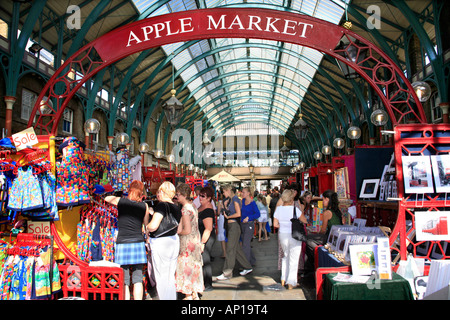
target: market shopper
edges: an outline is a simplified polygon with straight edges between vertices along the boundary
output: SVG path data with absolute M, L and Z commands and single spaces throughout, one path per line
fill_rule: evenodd
M 298 265 L 302 247 L 302 242 L 297 240 L 292 237 L 292 224 L 291 220 L 293 217 L 293 213 L 295 209 L 296 215 L 300 220 L 300 221 L 306 224 L 306 218 L 298 208 L 294 206 L 294 202 L 295 192 L 289 188 L 283 191 L 281 198 L 283 201 L 283 205 L 278 206 L 274 214 L 274 227 L 279 229 L 278 233 L 279 235 L 279 240 L 283 254 L 281 262 L 281 286 L 287 285 L 289 290 L 297 286 L 298 274 Z
M 229 279 L 232 275 L 236 260 L 244 269 L 246 275 L 252 271 L 252 267 L 245 256 L 239 241 L 241 234 L 240 222 L 241 212 L 241 201 L 235 193 L 235 191 L 231 185 L 225 185 L 223 188 L 223 193 L 225 198 L 223 206 L 225 221 L 225 227 L 228 241 L 226 247 L 226 255 L 222 274 L 215 279 L 220 280 L 224 280 Z
M 272 192 L 271 197 L 269 204 L 270 213 L 270 217 L 272 221 L 272 227 L 273 225 L 274 214 L 276 209 L 277 203 L 280 197 L 280 195 L 278 191 L 278 187 L 274 187 Z M 272 233 L 275 233 L 275 228 L 272 228 Z
M 312 207 L 311 203 L 312 199 L 312 194 L 309 190 L 305 191 L 299 199 L 300 204 L 300 208 L 303 213 L 309 222 L 312 218 Z
M 214 190 L 210 187 L 205 187 L 200 190 L 199 196 L 200 202 L 200 206 L 198 209 L 198 224 L 201 238 L 203 266 L 203 273 L 205 290 L 212 290 L 212 273 L 211 256 L 212 248 L 214 244 L 216 236 L 214 229 L 215 211 L 212 203 L 214 196 Z
M 168 215 L 173 215 L 178 222 L 181 220 L 181 211 L 178 206 L 173 203 L 173 198 L 176 192 L 175 186 L 170 182 L 167 181 L 162 183 L 157 192 L 157 198 L 159 202 L 154 208 L 150 208 L 150 213 L 152 217 L 151 221 L 146 226 L 147 230 L 150 234 L 150 245 L 151 249 L 152 265 L 154 272 L 157 292 L 160 300 L 176 300 L 177 296 L 176 292 L 175 275 L 180 246 L 180 242 L 177 233 L 177 227 L 169 231 L 165 230 L 159 230 L 161 223 L 164 218 L 168 219 Z M 162 231 L 167 231 L 163 234 L 159 235 Z
M 260 216 L 260 212 L 255 202 L 252 197 L 253 193 L 249 187 L 244 187 L 242 191 L 243 201 L 242 199 L 241 216 L 241 221 L 242 243 L 242 248 L 247 259 L 253 267 L 256 263 L 256 260 L 252 251 L 251 246 L 251 242 L 254 235 L 255 222 Z
M 118 209 L 118 233 L 116 241 L 115 262 L 120 265 L 124 270 L 125 299 L 130 301 L 130 270 L 132 273 L 131 281 L 133 285 L 133 300 L 143 300 L 143 268 L 145 263 L 147 263 L 147 256 L 143 234 L 143 225 L 149 222 L 149 209 L 146 203 L 142 202 L 143 196 L 144 186 L 141 181 L 135 180 L 130 184 L 128 191 L 128 196 L 124 197 L 108 196 L 104 198 L 106 202 L 116 205 Z
M 221 258 L 225 258 L 226 256 L 226 234 L 224 227 L 225 219 L 223 213 L 223 194 L 219 191 L 218 198 L 218 205 L 216 213 L 217 221 L 217 239 L 221 244 L 222 251 L 222 255 Z
M 268 233 L 266 227 L 267 222 L 268 224 L 268 212 L 269 210 L 267 206 L 266 198 L 264 195 L 260 194 L 257 196 L 257 200 L 256 203 L 260 212 L 260 216 L 258 219 L 259 228 L 258 233 L 258 242 L 262 241 L 261 238 L 263 232 L 265 236 L 264 240 L 269 240 Z
M 176 194 L 178 201 L 182 206 L 181 211 L 182 215 L 180 223 L 178 227 L 178 233 L 180 240 L 180 250 L 177 262 L 176 277 L 176 291 L 185 294 L 184 300 L 199 300 L 198 293 L 203 292 L 204 288 L 202 263 L 202 247 L 198 223 L 198 214 L 197 209 L 193 206 L 190 198 L 191 190 L 190 185 L 183 183 L 176 187 Z
M 319 233 L 312 233 L 308 234 L 307 239 L 308 237 L 306 250 L 307 260 L 307 268 L 310 272 L 314 270 L 314 252 L 316 247 L 322 245 L 326 244 L 330 230 L 333 225 L 342 225 L 342 214 L 339 208 L 339 202 L 338 198 L 337 193 L 332 190 L 327 190 L 322 194 L 323 202 L 323 206 L 324 210 L 321 216 L 321 228 Z

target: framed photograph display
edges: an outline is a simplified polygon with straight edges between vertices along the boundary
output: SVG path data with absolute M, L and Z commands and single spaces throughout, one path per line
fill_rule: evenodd
M 432 171 L 431 167 L 430 156 L 402 156 L 402 162 L 404 179 L 405 187 L 405 193 L 414 194 L 434 193 L 432 177 Z
M 374 270 L 376 271 L 377 269 L 375 257 L 376 253 L 376 245 L 378 244 L 372 243 L 365 244 L 350 244 L 349 248 L 352 271 L 352 275 L 371 275 Z
M 416 233 L 416 241 L 437 241 L 450 240 L 450 212 L 446 211 L 418 211 L 415 213 Z
M 432 165 L 434 180 L 435 182 L 436 192 L 440 193 L 441 192 L 445 193 L 450 192 L 450 155 L 438 155 L 430 156 Z
M 348 195 L 349 188 L 348 171 L 347 167 L 345 167 L 335 170 L 334 177 L 334 185 L 335 191 L 340 199 L 344 199 L 349 198 Z
M 381 179 L 365 179 L 363 182 L 360 193 L 360 198 L 376 198 L 377 193 L 380 180 Z

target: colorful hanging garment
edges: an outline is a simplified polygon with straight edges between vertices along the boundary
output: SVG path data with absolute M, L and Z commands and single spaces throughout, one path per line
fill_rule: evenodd
M 98 201 L 94 199 L 92 203 L 84 206 L 80 211 L 81 215 L 81 219 L 77 226 L 77 255 L 80 260 L 87 262 L 103 260 L 114 262 L 115 246 L 115 242 L 117 235 L 117 208 L 107 203 Z
M 116 152 L 116 162 L 115 166 L 116 172 L 116 185 L 115 189 L 118 191 L 125 191 L 128 189 L 130 181 L 129 182 L 130 177 L 129 168 L 129 150 L 125 147 L 118 148 Z
M 79 141 L 74 137 L 65 138 L 59 149 L 63 153 L 62 160 L 56 164 L 57 177 L 56 180 L 57 184 L 56 189 L 56 201 L 58 206 L 71 206 L 89 203 L 89 172 L 83 158 L 83 148 Z
M 18 168 L 17 172 L 18 172 L 17 176 L 14 180 L 10 189 L 9 194 L 9 200 L 7 208 L 13 211 L 26 211 L 43 208 L 44 206 L 41 187 L 37 176 L 33 174 L 33 170 L 32 167 L 27 166 Z

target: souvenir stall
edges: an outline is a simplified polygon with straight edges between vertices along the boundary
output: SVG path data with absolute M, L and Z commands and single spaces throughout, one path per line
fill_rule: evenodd
M 364 299 L 429 299 L 440 297 L 448 297 L 448 287 L 443 287 L 439 279 L 449 274 L 450 243 L 450 230 L 447 223 L 449 206 L 447 172 L 450 172 L 450 136 L 447 125 L 426 125 L 412 124 L 395 127 L 395 148 L 383 146 L 356 146 L 354 155 L 355 167 L 355 179 L 357 194 L 357 214 L 351 226 L 340 226 L 332 230 L 326 245 L 316 251 L 316 287 L 318 299 L 348 299 L 350 291 L 358 292 L 358 297 Z M 368 290 L 375 287 L 382 290 Z M 368 161 L 375 158 L 379 161 Z M 383 293 L 388 287 L 389 291 Z
M 148 196 L 156 195 L 156 192 L 159 186 L 165 181 L 171 181 L 175 186 L 175 172 L 171 170 L 161 168 L 158 164 L 158 166 L 147 166 L 142 168 L 142 180 L 147 191 Z
M 0 141 L 0 173 L 1 195 L 0 238 L 0 263 L 1 267 L 0 282 L 0 300 L 35 300 L 52 299 L 54 295 L 61 291 L 61 285 L 59 269 L 54 259 L 54 238 L 49 232 L 49 221 L 59 220 L 55 191 L 56 181 L 50 162 L 48 148 L 44 148 L 45 140 L 32 136 L 34 141 L 33 148 L 20 147 L 21 145 L 30 143 L 26 132 L 23 136 L 15 136 L 21 143 L 15 143 L 19 146 L 17 149 L 8 137 Z
M 124 190 L 123 179 L 117 178 L 127 175 L 130 169 L 122 162 L 108 152 L 95 152 L 91 150 L 85 150 L 85 145 L 74 137 L 63 138 L 34 135 L 36 141 L 22 150 L 17 143 L 13 144 L 9 138 L 8 147 L 0 146 L 0 161 L 2 189 L 1 233 L 2 237 L 0 262 L 4 266 L 1 277 L 2 299 L 14 300 L 23 299 L 52 299 L 71 296 L 81 299 L 123 299 L 123 271 L 114 261 L 115 237 L 117 233 L 117 209 L 102 200 L 102 195 L 113 193 L 121 179 Z M 33 259 L 45 262 L 34 269 Z M 9 273 L 12 269 L 21 271 L 12 278 Z M 23 292 L 17 291 L 17 282 L 20 281 Z M 13 278 L 20 273 L 20 279 Z
M 318 163 L 317 167 L 318 195 L 320 195 L 325 191 L 331 189 L 333 189 L 333 167 L 331 163 Z

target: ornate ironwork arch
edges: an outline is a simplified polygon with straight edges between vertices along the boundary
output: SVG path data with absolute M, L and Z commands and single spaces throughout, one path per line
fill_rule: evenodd
M 47 83 L 38 98 L 33 109 L 28 126 L 33 126 L 33 120 L 42 103 L 47 104 L 43 99 L 45 95 L 54 101 L 53 108 L 48 102 L 46 112 L 40 112 L 34 126 L 41 133 L 56 134 L 59 122 L 69 101 L 81 86 L 94 75 L 107 66 L 131 54 L 166 44 L 183 41 L 224 37 L 235 38 L 256 38 L 294 43 L 315 49 L 346 63 L 363 77 L 379 95 L 394 125 L 401 123 L 406 116 L 420 123 L 427 123 L 423 108 L 410 83 L 401 70 L 389 57 L 369 41 L 349 30 L 322 20 L 299 14 L 266 9 L 229 8 L 216 8 L 179 12 L 145 19 L 112 31 L 80 49 L 58 69 Z M 345 59 L 351 45 L 356 53 L 352 60 Z M 82 77 L 73 79 L 71 75 L 73 70 L 80 72 Z M 340 41 L 347 43 L 347 47 L 339 48 Z M 359 59 L 364 51 L 368 52 L 364 59 Z

